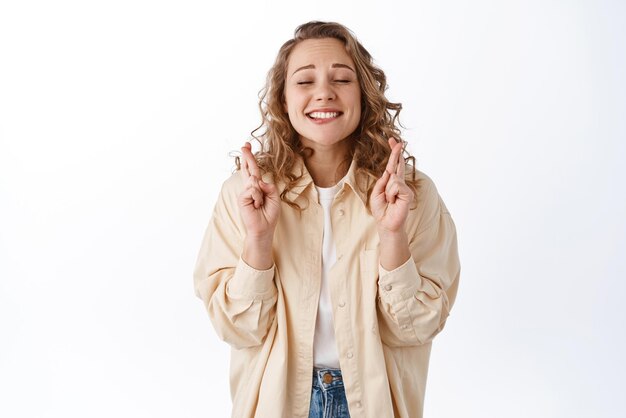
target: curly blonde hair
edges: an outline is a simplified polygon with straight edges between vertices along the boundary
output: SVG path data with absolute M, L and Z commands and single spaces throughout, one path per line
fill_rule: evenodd
M 387 86 L 385 73 L 373 63 L 373 58 L 349 29 L 342 25 L 334 22 L 311 21 L 297 27 L 294 33 L 294 37 L 283 44 L 279 51 L 274 64 L 268 73 L 265 86 L 259 93 L 259 107 L 263 122 L 250 134 L 261 144 L 261 150 L 255 155 L 260 169 L 271 174 L 275 182 L 281 182 L 286 185 L 281 194 L 281 199 L 291 206 L 301 209 L 295 202 L 289 201 L 286 195 L 297 183 L 300 177 L 292 173 L 298 154 L 304 158 L 313 151 L 303 146 L 284 109 L 285 98 L 284 94 L 288 61 L 293 48 L 304 40 L 330 38 L 338 39 L 344 44 L 347 52 L 354 62 L 361 93 L 361 118 L 352 138 L 350 152 L 344 163 L 349 166 L 354 158 L 356 166 L 356 175 L 365 177 L 367 181 L 358 184 L 366 194 L 368 211 L 371 192 L 377 179 L 382 175 L 391 152 L 387 139 L 393 137 L 401 141 L 399 115 L 402 108 L 401 103 L 390 102 L 385 96 Z M 405 181 L 417 196 L 418 183 L 415 178 L 415 158 L 409 155 L 405 148 L 405 160 L 413 162 L 406 167 L 411 176 Z

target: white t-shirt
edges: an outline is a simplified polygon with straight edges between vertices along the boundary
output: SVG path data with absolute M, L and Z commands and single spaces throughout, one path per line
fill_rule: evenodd
M 336 250 L 333 238 L 332 227 L 330 217 L 330 211 L 332 203 L 336 194 L 341 188 L 343 180 L 336 185 L 328 188 L 324 188 L 316 186 L 319 196 L 319 200 L 324 212 L 324 223 L 322 257 L 322 267 L 321 290 L 315 328 L 313 353 L 314 359 L 314 364 L 316 367 L 339 368 L 339 358 L 335 336 L 331 298 L 328 273 L 336 261 Z

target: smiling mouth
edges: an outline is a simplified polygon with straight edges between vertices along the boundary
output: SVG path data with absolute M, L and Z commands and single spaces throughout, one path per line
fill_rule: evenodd
M 342 112 L 312 112 L 307 114 L 308 117 L 312 119 L 317 120 L 332 119 L 342 115 Z

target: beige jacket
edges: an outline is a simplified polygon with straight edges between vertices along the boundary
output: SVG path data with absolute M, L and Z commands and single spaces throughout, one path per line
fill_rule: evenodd
M 420 186 L 416 197 L 418 206 L 409 212 L 406 224 L 413 259 L 392 271 L 386 271 L 379 265 L 378 252 L 379 239 L 374 219 L 365 208 L 366 196 L 358 189 L 353 163 L 332 205 L 331 215 L 337 258 L 329 277 L 337 345 L 350 413 L 353 418 L 421 418 L 422 414 L 431 343 L 436 334 L 442 330 L 456 296 L 460 272 L 455 225 L 432 180 L 422 172 L 417 171 Z M 230 385 L 234 418 L 307 418 L 309 410 L 313 363 L 313 342 L 321 279 L 321 261 L 323 214 L 312 179 L 300 160 L 297 168 L 305 173 L 297 187 L 288 193 L 289 197 L 307 208 L 301 213 L 284 203 L 274 237 L 273 248 L 274 267 L 258 272 L 240 259 L 246 230 L 239 214 L 237 199 L 242 189 L 242 177 L 238 171 L 224 183 L 202 243 L 194 274 L 195 293 L 203 301 L 217 334 L 231 346 Z

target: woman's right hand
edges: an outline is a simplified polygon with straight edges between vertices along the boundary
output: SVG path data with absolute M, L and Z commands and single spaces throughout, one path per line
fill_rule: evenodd
M 242 216 L 247 232 L 247 240 L 262 243 L 271 243 L 280 212 L 280 199 L 277 188 L 274 184 L 264 182 L 261 177 L 261 173 L 254 157 L 251 151 L 251 144 L 248 142 L 241 148 L 242 152 L 241 168 L 244 182 L 244 190 L 239 196 L 239 204 Z

